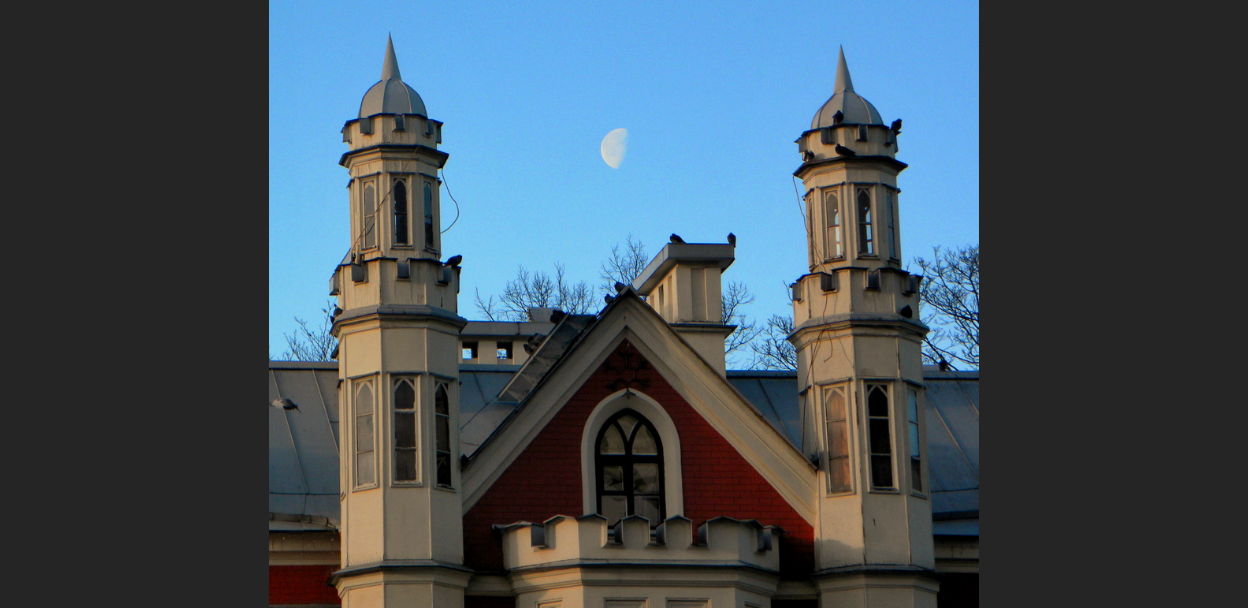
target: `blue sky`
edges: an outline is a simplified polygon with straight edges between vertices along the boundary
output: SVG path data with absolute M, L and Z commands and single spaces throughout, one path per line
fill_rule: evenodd
M 561 261 L 570 277 L 596 284 L 600 262 L 631 233 L 654 255 L 674 231 L 690 242 L 722 242 L 729 231 L 738 235 L 737 258 L 724 280 L 746 282 L 758 299 L 744 311 L 756 319 L 791 311 L 784 286 L 806 271 L 802 220 L 791 174 L 800 162 L 794 142 L 832 91 L 838 45 L 843 45 L 856 91 L 875 104 L 885 120 L 904 119 L 898 158 L 911 166 L 899 176 L 903 257 L 929 256 L 933 246 L 978 243 L 978 4 L 974 2 L 724 2 L 630 3 L 536 2 L 517 3 L 351 2 L 321 3 L 270 1 L 269 52 L 269 354 L 280 357 L 295 316 L 318 322 L 331 271 L 348 248 L 346 170 L 336 163 L 345 149 L 339 128 L 356 114 L 362 94 L 379 78 L 387 34 L 392 35 L 403 79 L 420 93 L 432 118 L 445 122 L 441 149 L 451 154 L 443 175 L 460 208 L 460 219 L 443 237 L 443 255 L 464 255 L 459 314 L 478 320 L 473 293 L 498 294 L 520 266 L 545 271 Z M 628 154 L 619 169 L 609 168 L 598 154 L 602 136 L 620 126 L 629 130 Z M 443 229 L 455 218 L 455 208 L 443 189 Z

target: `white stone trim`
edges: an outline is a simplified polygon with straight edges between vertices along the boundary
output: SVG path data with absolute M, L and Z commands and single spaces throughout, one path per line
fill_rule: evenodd
M 632 409 L 647 419 L 654 427 L 662 444 L 664 479 L 664 498 L 667 517 L 684 514 L 679 435 L 675 425 L 663 407 L 654 399 L 635 389 L 627 388 L 610 395 L 598 403 L 588 416 L 582 432 L 581 445 L 581 470 L 583 505 L 582 514 L 596 513 L 596 482 L 594 465 L 596 454 L 595 440 L 604 423 L 613 415 L 625 409 Z M 655 525 L 661 522 L 650 522 Z

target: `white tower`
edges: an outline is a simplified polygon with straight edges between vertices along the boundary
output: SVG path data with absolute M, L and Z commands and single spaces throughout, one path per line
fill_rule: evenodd
M 462 565 L 462 503 L 458 459 L 459 335 L 466 321 L 457 315 L 458 264 L 441 262 L 437 173 L 449 156 L 436 148 L 441 139 L 441 123 L 429 118 L 419 94 L 402 81 L 392 43 L 388 41 L 381 79 L 365 93 L 358 115 L 343 126 L 343 139 L 350 147 L 339 162 L 350 171 L 350 251 L 332 277 L 331 293 L 338 296 L 339 312 L 332 327 L 339 341 L 341 536 L 341 569 L 334 577 L 344 607 L 419 606 L 461 607 L 469 573 Z
M 795 330 L 790 339 L 797 351 L 798 384 L 807 423 L 804 449 L 818 461 L 820 494 L 816 546 L 817 575 L 822 607 L 936 606 L 930 500 L 923 446 L 923 380 L 919 347 L 927 328 L 918 321 L 918 278 L 900 268 L 897 176 L 907 165 L 895 159 L 900 120 L 886 126 L 874 106 L 855 92 L 842 51 L 838 63 L 834 93 L 815 115 L 811 127 L 797 141 L 803 162 L 794 174 L 804 182 L 810 272 L 793 284 Z

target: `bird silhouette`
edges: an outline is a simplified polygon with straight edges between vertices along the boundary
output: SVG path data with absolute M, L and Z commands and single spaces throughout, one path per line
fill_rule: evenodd
M 842 111 L 838 110 L 832 117 L 834 124 L 839 124 L 844 120 L 844 115 Z
M 462 261 L 462 255 L 456 255 L 447 259 L 446 264 L 454 267 L 458 267 Z
M 891 130 L 895 133 L 899 134 L 901 132 L 902 124 L 902 119 L 895 119 L 891 124 Z
M 610 304 L 614 301 L 615 297 L 609 294 L 605 294 L 607 295 L 604 295 L 604 299 L 605 303 L 609 305 Z
M 628 286 L 625 284 L 618 281 L 614 283 L 614 287 L 617 293 L 622 291 Z
M 728 244 L 735 247 L 736 243 L 736 235 L 730 232 L 727 236 L 727 240 Z
M 834 148 L 835 152 L 839 155 L 844 156 L 855 156 L 856 152 L 849 148 L 839 144 L 836 144 Z
M 669 238 L 671 243 L 678 243 L 682 244 L 686 242 L 677 234 L 672 233 Z

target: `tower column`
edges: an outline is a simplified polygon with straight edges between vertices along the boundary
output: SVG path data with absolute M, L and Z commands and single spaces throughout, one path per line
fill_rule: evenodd
M 350 249 L 331 277 L 331 295 L 337 295 L 339 310 L 332 327 L 338 340 L 340 425 L 341 568 L 333 577 L 344 606 L 355 608 L 423 605 L 460 607 L 470 573 L 462 564 L 462 503 L 459 472 L 459 335 L 467 321 L 458 315 L 459 260 L 441 261 L 437 172 L 449 156 L 436 148 L 441 141 L 441 123 L 428 118 L 423 101 L 401 78 L 392 43 L 388 43 L 380 81 L 365 93 L 358 116 L 343 125 L 343 139 L 350 147 L 339 162 L 349 171 Z
M 900 267 L 897 176 L 907 165 L 895 159 L 900 121 L 885 126 L 876 108 L 854 91 L 842 51 L 839 59 L 834 93 L 815 116 L 810 129 L 797 140 L 803 163 L 794 173 L 805 185 L 809 272 L 792 284 L 795 332 L 789 337 L 797 352 L 798 386 L 807 422 L 805 451 L 818 460 L 819 512 L 816 547 L 816 573 L 821 606 L 936 606 L 930 499 L 925 469 L 922 410 L 923 386 L 920 347 L 927 328 L 918 321 L 918 280 Z

